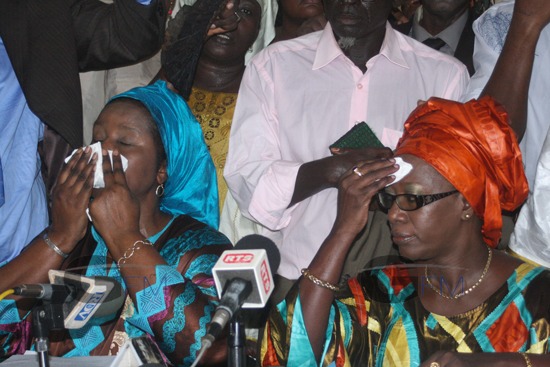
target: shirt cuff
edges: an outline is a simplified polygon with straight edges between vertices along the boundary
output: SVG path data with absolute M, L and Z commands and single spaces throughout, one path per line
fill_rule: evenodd
M 295 188 L 297 175 L 301 164 L 294 162 L 278 162 L 271 165 L 260 179 L 253 194 L 248 211 L 257 221 L 272 231 L 276 231 L 286 227 L 290 222 L 293 212 L 299 204 L 294 205 L 289 208 Z

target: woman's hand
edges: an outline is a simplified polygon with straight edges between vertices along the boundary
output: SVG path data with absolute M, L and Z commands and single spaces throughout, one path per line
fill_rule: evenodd
M 112 169 L 109 154 L 103 149 L 103 170 L 105 186 L 90 204 L 90 212 L 94 225 L 108 245 L 113 244 L 122 246 L 122 252 L 129 244 L 117 240 L 130 236 L 140 235 L 139 226 L 139 220 L 140 212 L 139 203 L 129 190 L 123 169 L 120 155 L 118 151 L 113 151 L 113 164 Z
M 63 251 L 67 253 L 71 251 L 76 243 L 85 235 L 88 223 L 86 212 L 88 206 L 92 191 L 95 168 L 97 157 L 96 155 L 91 156 L 93 151 L 87 146 L 84 150 L 80 149 L 70 160 L 62 170 L 58 178 L 53 192 L 52 209 L 52 223 L 48 231 L 50 237 Z
M 364 228 L 368 218 L 369 207 L 373 197 L 382 189 L 393 181 L 395 176 L 391 175 L 398 170 L 398 166 L 393 158 L 382 158 L 375 160 L 362 162 L 349 170 L 343 175 L 339 183 L 338 210 L 334 230 L 340 231 L 344 230 L 356 234 Z
M 236 29 L 240 20 L 240 18 L 237 12 L 239 3 L 238 0 L 229 0 L 226 4 L 222 11 L 215 17 L 207 33 L 207 37 L 226 32 L 231 31 Z
M 360 149 L 338 148 L 332 148 L 330 152 L 334 155 L 330 159 L 330 165 L 333 172 L 332 177 L 335 187 L 339 182 L 340 180 L 347 171 L 363 162 L 383 158 L 391 158 L 393 155 L 392 149 L 386 147 L 384 148 L 366 148 Z

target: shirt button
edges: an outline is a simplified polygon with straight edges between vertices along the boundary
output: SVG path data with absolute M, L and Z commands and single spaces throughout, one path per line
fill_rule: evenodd
M 363 87 L 363 85 L 361 84 L 357 84 L 357 89 L 362 89 Z

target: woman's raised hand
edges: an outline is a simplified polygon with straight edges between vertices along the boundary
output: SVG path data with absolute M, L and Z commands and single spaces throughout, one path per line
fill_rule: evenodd
M 395 179 L 393 175 L 399 168 L 395 163 L 394 158 L 380 158 L 375 160 L 364 161 L 347 171 L 341 178 L 338 187 L 339 192 L 337 217 L 334 225 L 335 229 L 349 231 L 356 234 L 363 229 L 367 221 L 369 208 L 372 199 L 378 192 Z
M 238 10 L 239 0 L 229 0 L 225 5 L 225 6 L 214 19 L 207 33 L 208 37 L 218 34 L 228 32 L 236 29 L 240 20 L 240 18 L 237 12 Z
M 86 147 L 77 151 L 62 170 L 58 178 L 53 192 L 52 209 L 52 222 L 48 231 L 49 235 L 56 244 L 73 247 L 62 249 L 66 252 L 70 252 L 76 243 L 85 235 L 88 223 L 86 212 L 92 192 L 95 167 L 97 156 L 93 155 L 90 148 Z
M 128 187 L 122 164 L 121 156 L 117 150 L 113 151 L 113 162 L 112 169 L 110 158 L 106 150 L 103 150 L 103 170 L 105 186 L 94 199 L 90 204 L 90 212 L 94 226 L 99 232 L 107 244 L 116 244 L 120 243 L 127 248 L 128 244 L 118 240 L 124 238 L 129 235 L 140 235 L 139 224 L 140 208 L 137 199 L 133 196 Z

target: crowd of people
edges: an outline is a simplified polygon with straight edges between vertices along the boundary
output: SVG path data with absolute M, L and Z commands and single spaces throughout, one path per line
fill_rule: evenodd
M 546 366 L 550 364 L 550 297 L 545 290 L 550 285 L 549 122 L 550 3 L 546 0 L 372 0 L 223 0 L 177 0 L 56 1 L 0 3 L 0 170 L 0 361 L 33 348 L 33 309 L 41 302 L 7 293 L 20 284 L 47 283 L 51 268 L 93 277 L 111 277 L 121 284 L 125 302 L 115 311 L 78 329 L 56 330 L 50 333 L 49 354 L 62 357 L 116 355 L 127 340 L 145 336 L 158 346 L 166 363 L 188 367 L 199 357 L 202 339 L 219 303 L 211 271 L 221 254 L 246 235 L 255 233 L 273 240 L 281 253 L 281 265 L 274 272 L 276 288 L 266 308 L 250 315 L 260 329 L 254 336 L 247 363 L 265 366 Z M 200 358 L 200 365 L 225 365 L 228 356 L 226 332 Z M 367 124 L 371 139 L 358 145 L 334 145 L 362 122 Z M 101 144 L 99 153 L 88 145 Z

